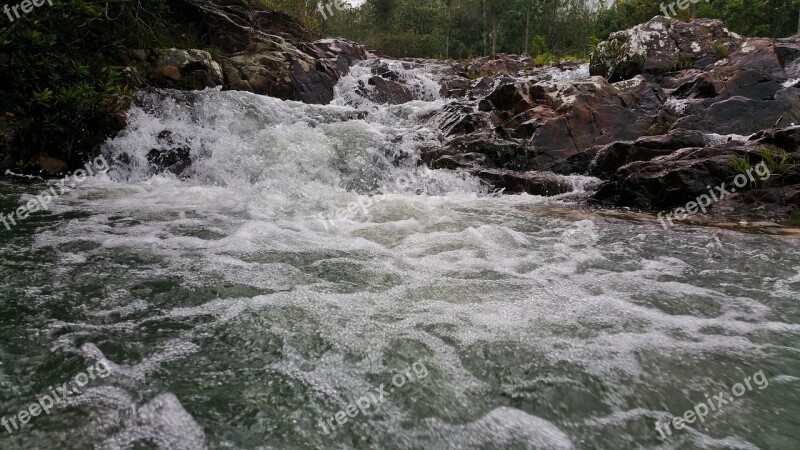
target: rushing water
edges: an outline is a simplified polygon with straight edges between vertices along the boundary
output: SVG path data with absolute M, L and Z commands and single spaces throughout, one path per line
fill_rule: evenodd
M 416 167 L 421 146 L 436 144 L 436 133 L 422 125 L 426 116 L 443 105 L 434 82 L 410 70 L 419 100 L 402 106 L 376 106 L 354 93 L 368 69 L 359 67 L 339 84 L 334 105 L 312 106 L 233 91 L 145 96 L 132 113 L 129 128 L 103 148 L 113 170 L 88 180 L 0 237 L 0 415 L 13 417 L 49 390 L 100 362 L 111 371 L 11 434 L 0 427 L 0 449 L 299 449 L 362 448 L 445 449 L 800 448 L 800 244 L 789 238 L 683 226 L 667 233 L 656 224 L 606 218 L 578 209 L 574 197 L 495 196 L 470 176 Z M 662 439 L 654 426 L 695 406 L 762 370 L 769 386 L 756 386 L 699 422 Z M 162 144 L 164 129 L 172 142 L 191 148 L 193 163 L 187 178 L 152 174 L 145 155 Z M 45 188 L 40 181 L 2 183 L 0 211 L 9 212 Z M 334 417 L 364 398 L 372 404 L 348 417 L 341 426 Z M 384 401 L 375 405 L 381 384 L 387 386 Z

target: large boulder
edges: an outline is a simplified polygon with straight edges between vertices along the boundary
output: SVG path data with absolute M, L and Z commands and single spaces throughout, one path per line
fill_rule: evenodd
M 277 36 L 261 36 L 250 44 L 248 49 L 225 56 L 222 63 L 229 89 L 247 91 L 288 100 L 294 100 L 315 104 L 326 104 L 333 100 L 334 88 L 340 77 L 348 73 L 350 65 L 367 56 L 363 48 L 348 41 L 340 41 L 326 40 L 302 44 L 290 42 Z
M 522 172 L 499 169 L 484 169 L 473 173 L 486 182 L 493 188 L 497 190 L 501 190 L 506 194 L 515 194 L 526 193 L 531 195 L 546 196 L 554 196 L 575 191 L 572 183 L 564 177 L 553 173 L 541 172 Z
M 668 72 L 693 68 L 706 68 L 739 48 L 742 38 L 734 33 L 729 32 L 720 20 L 701 19 L 686 23 L 662 16 L 658 16 L 643 24 L 611 34 L 608 40 L 600 43 L 592 55 L 590 69 L 592 75 L 602 76 L 612 82 L 629 79 L 640 74 L 660 76 Z

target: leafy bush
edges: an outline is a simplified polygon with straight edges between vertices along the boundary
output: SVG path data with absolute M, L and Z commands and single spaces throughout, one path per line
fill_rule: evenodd
M 547 44 L 544 37 L 540 35 L 536 35 L 532 40 L 531 45 L 530 56 L 537 57 L 547 52 Z
M 537 56 L 533 59 L 534 65 L 541 66 L 548 65 L 553 62 L 558 62 L 560 58 L 550 53 L 544 53 Z
M 714 45 L 715 52 L 718 59 L 722 60 L 727 58 L 728 57 L 730 53 L 727 48 L 723 45 L 715 42 Z

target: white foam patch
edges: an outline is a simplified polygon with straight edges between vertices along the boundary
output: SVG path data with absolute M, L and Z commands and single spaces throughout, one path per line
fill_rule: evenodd
M 471 423 L 464 425 L 455 425 L 443 424 L 435 420 L 427 420 L 428 425 L 434 429 L 431 433 L 431 438 L 434 442 L 432 448 L 448 449 L 509 447 L 513 448 L 536 449 L 574 449 L 573 443 L 560 429 L 548 421 L 513 408 L 501 407 L 491 411 L 483 417 Z
M 125 417 L 121 431 L 117 432 L 97 445 L 99 449 L 108 450 L 119 450 L 132 448 L 136 444 L 147 444 L 159 450 L 201 450 L 206 449 L 205 434 L 202 429 L 185 410 L 176 396 L 168 392 L 157 396 L 143 405 L 135 407 L 129 416 Z

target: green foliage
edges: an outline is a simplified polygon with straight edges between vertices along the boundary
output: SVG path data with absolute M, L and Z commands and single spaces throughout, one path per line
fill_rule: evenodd
M 800 211 L 795 211 L 790 214 L 789 215 L 787 220 L 791 225 L 800 226 Z
M 661 8 L 662 0 L 617 0 L 609 7 L 595 7 L 584 0 L 432 0 L 423 2 L 418 0 L 366 0 L 363 6 L 336 12 L 329 22 L 326 34 L 354 39 L 390 56 L 445 57 L 460 59 L 491 54 L 495 39 L 498 52 L 522 54 L 528 49 L 529 56 L 536 57 L 548 52 L 561 58 L 568 54 L 582 60 L 613 32 L 629 28 L 663 14 Z M 711 0 L 697 3 L 697 16 L 722 19 L 731 31 L 746 35 L 775 36 L 790 36 L 796 32 L 800 3 L 795 0 L 740 0 L 732 1 Z M 260 0 L 265 4 L 278 7 L 296 16 L 307 17 L 309 8 L 316 25 L 312 28 L 321 29 L 322 15 L 316 11 L 317 3 L 303 0 Z M 687 20 L 692 12 L 688 9 L 680 12 L 678 19 Z M 728 51 L 720 47 L 717 52 L 720 57 Z
M 694 66 L 694 60 L 689 56 L 683 53 L 676 53 L 675 59 L 672 66 L 672 70 L 679 71 L 688 69 Z
M 770 178 L 766 182 L 768 185 L 777 183 L 780 179 L 784 177 L 797 166 L 791 162 L 785 150 L 784 150 L 772 145 L 767 145 L 762 148 L 762 160 L 770 172 Z
M 533 39 L 531 45 L 530 56 L 537 57 L 546 53 L 547 53 L 547 45 L 544 37 L 540 35 L 536 35 Z
M 769 172 L 769 178 L 763 181 L 757 178 L 756 184 L 760 183 L 767 186 L 779 185 L 782 179 L 790 172 L 796 169 L 797 165 L 792 163 L 785 150 L 779 148 L 773 145 L 765 145 L 760 148 L 759 153 L 761 160 L 758 164 L 764 164 Z M 739 157 L 733 158 L 731 164 L 733 171 L 737 174 L 743 173 L 747 174 L 757 169 L 751 164 L 749 154 Z
M 751 169 L 751 165 L 747 156 L 743 156 L 739 157 L 736 157 L 731 160 L 731 165 L 732 169 L 735 174 L 746 173 Z
M 537 56 L 533 60 L 535 65 L 539 66 L 543 66 L 548 65 L 553 62 L 559 62 L 559 58 L 554 55 L 550 53 L 544 53 Z
M 718 59 L 721 60 L 725 59 L 728 57 L 730 53 L 727 48 L 723 45 L 715 42 L 714 45 L 715 52 Z

